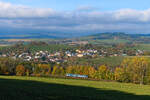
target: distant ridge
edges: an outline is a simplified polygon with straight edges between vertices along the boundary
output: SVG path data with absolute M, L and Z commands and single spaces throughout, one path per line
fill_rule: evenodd
M 135 38 L 146 37 L 150 37 L 150 34 L 129 34 L 121 32 L 114 32 L 112 33 L 109 32 L 105 33 L 100 33 L 92 35 L 85 36 L 88 38 L 91 37 L 91 38 L 102 39 L 111 39 L 115 37 L 117 37 L 125 39 L 128 38 L 126 39 L 131 38 Z
M 83 37 L 80 38 L 83 40 L 89 40 L 87 41 L 94 40 L 125 40 L 129 42 L 135 42 L 146 43 L 150 43 L 150 34 L 129 34 L 121 32 L 114 32 L 110 33 L 112 32 L 109 32 L 105 33 L 100 33 L 96 34 Z
M 13 34 L 0 34 L 0 39 L 56 39 L 71 38 L 77 38 L 87 40 L 97 40 L 112 39 L 122 39 L 134 41 L 137 40 L 141 40 L 150 39 L 150 34 L 129 34 L 121 32 L 107 32 L 105 33 L 100 33 L 92 35 L 78 35 L 70 33 L 71 34 L 67 33 L 68 34 L 62 33 L 64 34 L 60 33 L 40 33 L 24 34 L 16 34 L 18 33 L 11 35 Z
M 68 33 L 26 33 L 28 34 L 22 33 L 21 34 L 17 33 L 12 34 L 10 33 L 5 33 L 7 34 L 2 33 L 1 35 L 0 33 L 0 39 L 58 39 L 71 38 L 83 36 L 88 36 L 84 34 L 85 35 L 81 34 L 83 35 L 78 34 Z
M 62 37 L 53 36 L 49 36 L 45 35 L 41 36 L 43 35 L 38 35 L 36 36 L 0 36 L 0 39 L 42 39 L 46 38 L 44 39 L 48 38 L 53 39 L 58 39 Z

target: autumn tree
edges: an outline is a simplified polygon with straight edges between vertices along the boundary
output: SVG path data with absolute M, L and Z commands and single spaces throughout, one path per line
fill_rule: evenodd
M 116 67 L 114 73 L 115 79 L 116 81 L 125 82 L 129 82 L 129 78 L 127 73 L 126 72 L 125 68 L 121 67 Z
M 88 66 L 84 66 L 83 69 L 84 67 L 83 71 L 83 75 L 89 75 L 89 73 Z
M 71 74 L 75 73 L 74 72 L 74 70 L 72 66 L 68 66 L 66 69 L 66 73 Z
M 95 68 L 90 66 L 89 68 L 88 66 L 89 73 L 89 77 L 92 78 L 96 78 L 96 72 L 97 72 Z
M 54 75 L 58 75 L 59 74 L 59 70 L 58 66 L 54 65 L 56 66 L 53 66 L 52 73 L 50 74 Z
M 59 70 L 60 70 L 60 74 L 61 76 L 65 75 L 65 69 L 62 67 L 60 67 Z
M 99 67 L 97 71 L 97 75 L 99 76 L 96 76 L 100 79 L 106 79 L 107 67 L 104 65 L 103 65 Z
M 148 58 L 144 57 L 136 57 L 132 58 L 128 58 L 124 59 L 121 65 L 122 65 L 126 72 L 128 72 L 129 78 L 133 83 L 137 83 L 144 84 L 144 80 L 145 80 L 148 74 L 148 72 L 147 74 L 149 67 L 148 69 L 149 63 L 149 62 Z
M 44 75 L 50 75 L 51 71 L 51 69 L 50 65 L 46 64 L 42 64 L 39 66 L 41 69 L 41 74 Z
M 21 76 L 25 75 L 25 69 L 23 65 L 18 65 L 16 68 L 16 75 Z

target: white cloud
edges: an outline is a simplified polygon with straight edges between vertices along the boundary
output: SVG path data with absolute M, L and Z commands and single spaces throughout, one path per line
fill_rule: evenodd
M 36 8 L 38 9 L 34 8 L 31 8 L 26 6 L 20 5 L 13 5 L 10 3 L 0 2 L 0 17 L 3 18 L 15 18 L 24 17 L 22 18 L 26 17 L 24 18 L 37 17 L 47 17 L 54 14 L 54 12 L 52 9 L 48 9 Z
M 14 29 L 14 30 L 21 29 L 24 31 L 24 29 L 29 32 L 32 33 L 33 30 L 38 30 L 50 32 L 52 31 L 55 32 L 67 32 L 65 33 L 73 32 L 86 33 L 91 32 L 95 32 L 114 31 L 135 32 L 150 33 L 150 28 L 149 30 L 150 24 L 150 9 L 144 10 L 138 11 L 140 10 L 127 9 L 123 9 L 115 11 L 95 11 L 90 9 L 93 9 L 89 6 L 82 6 L 78 8 L 78 10 L 70 12 L 60 11 L 62 12 L 55 11 L 51 8 L 47 9 L 39 8 L 34 8 L 26 6 L 20 5 L 16 5 L 9 3 L 4 2 L 0 2 L 0 29 L 5 27 L 6 28 L 8 27 Z

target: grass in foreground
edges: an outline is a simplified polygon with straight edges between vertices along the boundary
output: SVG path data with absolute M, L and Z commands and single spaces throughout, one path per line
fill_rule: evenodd
M 150 100 L 150 86 L 146 85 L 141 86 L 141 85 L 130 84 L 113 82 L 106 82 L 94 81 L 80 80 L 51 78 L 28 77 L 6 76 L 0 76 L 0 100 L 48 100 Z

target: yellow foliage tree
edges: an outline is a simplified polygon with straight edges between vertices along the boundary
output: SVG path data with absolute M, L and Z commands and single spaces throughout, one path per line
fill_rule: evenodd
M 65 75 L 65 71 L 63 67 L 60 67 L 59 70 L 60 70 L 60 74 L 61 76 Z
M 108 79 L 106 77 L 107 71 L 107 67 L 104 65 L 103 65 L 99 67 L 97 73 L 98 76 L 96 76 L 100 79 Z
M 83 75 L 89 75 L 89 73 L 88 66 L 85 66 L 83 70 Z
M 74 70 L 73 72 L 73 68 L 74 67 L 70 66 L 66 68 L 66 73 L 71 74 L 73 74 Z
M 16 68 L 16 75 L 21 76 L 25 75 L 25 69 L 23 65 L 18 65 Z
M 124 59 L 121 65 L 123 66 L 126 72 L 128 72 L 129 80 L 130 80 L 134 83 L 137 83 L 144 84 L 144 79 L 147 77 L 148 73 L 147 74 L 148 70 L 149 62 L 148 58 L 144 57 L 135 57 L 131 58 L 128 58 Z
M 58 66 L 54 66 L 52 71 L 52 75 L 58 75 L 58 70 L 59 70 Z
M 96 72 L 97 72 L 95 68 L 94 67 L 90 67 L 88 68 L 89 72 L 89 77 L 92 78 L 96 78 Z
M 114 74 L 116 82 L 117 81 L 125 81 L 125 76 L 126 78 L 125 74 L 125 70 L 123 68 L 117 67 L 116 68 Z

